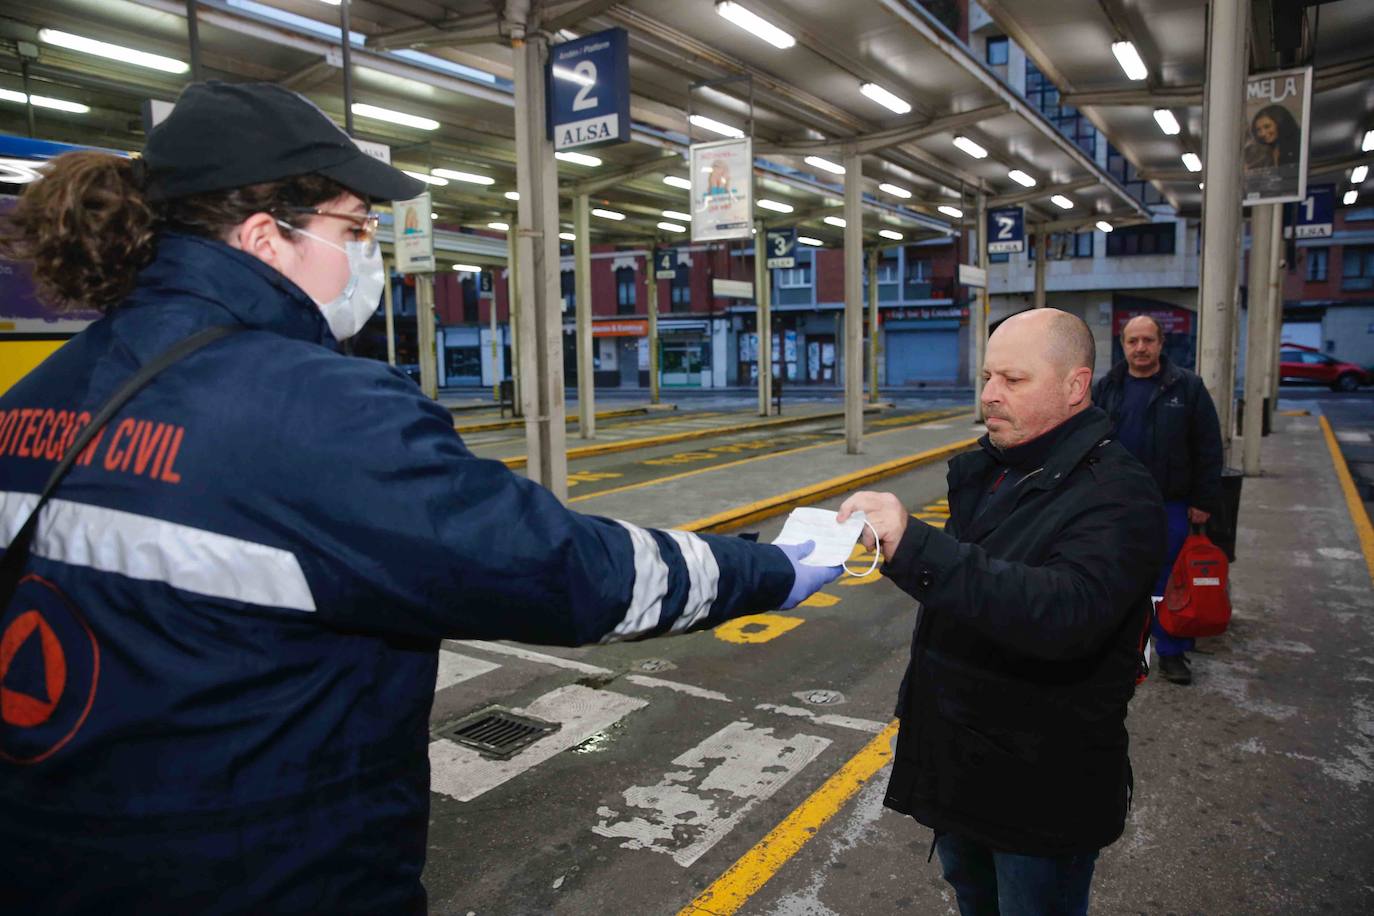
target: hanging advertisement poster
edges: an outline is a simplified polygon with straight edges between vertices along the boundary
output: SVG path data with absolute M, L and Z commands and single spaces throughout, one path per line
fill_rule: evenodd
M 402 274 L 434 272 L 435 268 L 433 249 L 433 229 L 431 215 L 432 209 L 430 196 L 427 192 L 409 200 L 393 202 L 394 229 L 394 244 L 397 270 Z
M 1305 198 L 1310 124 L 1311 67 L 1253 75 L 1246 84 L 1244 145 L 1242 151 L 1242 202 L 1247 205 L 1300 201 Z
M 750 238 L 752 231 L 752 188 L 753 184 L 752 141 L 746 138 L 695 144 L 690 147 L 692 198 L 692 224 L 691 237 L 693 242 Z

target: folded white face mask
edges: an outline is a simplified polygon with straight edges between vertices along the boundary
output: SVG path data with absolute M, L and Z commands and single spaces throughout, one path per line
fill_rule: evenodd
M 837 523 L 837 512 L 809 507 L 799 507 L 790 513 L 781 532 L 771 543 L 793 545 L 812 541 L 815 545 L 813 552 L 800 561 L 804 565 L 823 567 L 842 565 L 849 559 L 865 525 L 871 530 L 877 544 L 877 533 L 862 511 L 856 511 L 843 523 Z M 847 574 L 861 578 L 872 574 L 877 568 L 880 551 L 875 549 L 872 565 L 864 573 L 857 573 L 844 566 Z
M 328 302 L 317 302 L 335 339 L 341 342 L 357 334 L 377 308 L 386 282 L 384 267 L 379 247 L 375 242 L 347 241 L 342 246 L 307 231 L 278 220 L 280 225 L 345 253 L 349 268 L 349 279 L 340 294 Z

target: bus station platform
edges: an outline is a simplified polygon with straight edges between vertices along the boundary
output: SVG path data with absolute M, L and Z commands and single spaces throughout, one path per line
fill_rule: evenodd
M 445 643 L 432 721 L 434 732 L 477 711 L 497 707 L 558 721 L 561 728 L 505 762 L 483 760 L 437 738 L 431 747 L 432 805 L 427 883 L 433 912 L 465 914 L 606 913 L 679 914 L 955 914 L 953 897 L 928 855 L 931 831 L 882 807 L 893 735 L 892 708 L 908 655 L 915 603 L 877 573 L 843 578 L 792 611 L 755 615 L 691 636 L 573 650 L 478 642 Z M 1323 416 L 1293 410 L 1264 441 L 1265 475 L 1244 481 L 1237 555 L 1231 574 L 1234 621 L 1225 636 L 1199 641 L 1188 688 L 1151 676 L 1138 690 L 1128 719 L 1137 790 L 1125 833 L 1098 861 L 1093 913 L 1354 913 L 1374 910 L 1374 534 Z M 860 456 L 847 456 L 833 419 L 797 428 L 821 438 L 714 463 L 712 450 L 732 437 L 572 460 L 574 508 L 649 525 L 775 536 L 791 505 L 834 507 L 854 488 L 896 492 L 916 516 L 939 525 L 946 516 L 945 461 L 981 435 L 968 407 L 961 414 L 872 428 Z M 865 569 L 872 557 L 856 551 L 850 566 Z M 628 464 L 646 466 L 628 485 Z

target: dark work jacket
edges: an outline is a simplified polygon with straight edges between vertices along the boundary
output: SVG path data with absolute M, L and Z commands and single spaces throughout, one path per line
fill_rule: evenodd
M 654 530 L 571 512 L 544 488 L 466 450 L 447 411 L 386 364 L 336 353 L 319 309 L 301 290 L 257 259 L 215 241 L 168 234 L 128 300 L 71 340 L 0 398 L 0 546 L 7 546 L 75 432 L 140 365 L 204 327 L 233 324 L 243 328 L 165 370 L 121 409 L 57 490 L 37 529 L 25 581 L 0 616 L 6 708 L 0 736 L 0 913 L 423 913 L 422 869 L 429 809 L 429 719 L 442 637 L 572 645 L 684 631 L 781 604 L 795 576 L 779 549 L 737 538 Z
M 901 723 L 886 805 L 940 832 L 953 832 L 1018 855 L 1054 856 L 1094 851 L 1114 842 L 1123 829 L 1131 785 L 1125 717 L 1140 662 L 1140 641 L 1150 613 L 1150 590 L 1165 551 L 1166 522 L 1158 490 L 1144 469 L 1120 444 L 1107 438 L 1108 419 L 1091 407 L 1048 434 L 1056 439 L 1041 470 L 1022 479 L 1013 498 L 997 500 L 975 519 L 975 508 L 997 462 L 985 436 L 982 450 L 952 459 L 948 475 L 951 517 L 944 532 L 913 519 L 884 573 L 922 605 L 899 707 Z
M 1145 454 L 1137 456 L 1152 474 L 1166 501 L 1185 501 L 1190 506 L 1215 514 L 1220 508 L 1220 480 L 1223 463 L 1223 454 L 1219 420 L 1211 397 L 1199 376 L 1161 357 L 1161 369 L 1157 376 L 1157 388 L 1147 405 L 1145 421 Z M 1094 385 L 1093 402 L 1109 415 L 1114 436 L 1123 404 L 1127 365 L 1123 360 Z

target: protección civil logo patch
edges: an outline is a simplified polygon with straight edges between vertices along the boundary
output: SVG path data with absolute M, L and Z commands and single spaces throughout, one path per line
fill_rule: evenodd
M 39 764 L 61 750 L 80 730 L 91 710 L 99 681 L 100 653 L 96 638 L 85 618 L 56 585 L 32 573 L 21 580 L 8 609 L 0 619 L 0 761 L 20 765 Z

